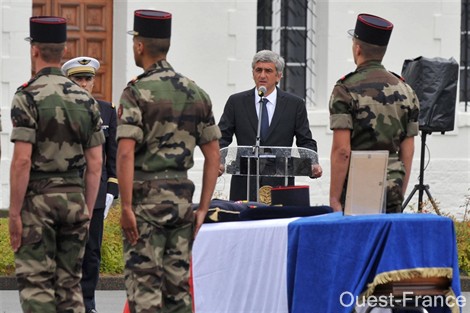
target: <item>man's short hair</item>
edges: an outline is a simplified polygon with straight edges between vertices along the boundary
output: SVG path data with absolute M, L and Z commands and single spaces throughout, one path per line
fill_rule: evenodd
M 144 43 L 146 51 L 150 56 L 154 57 L 167 54 L 169 50 L 171 41 L 170 38 L 152 38 L 137 36 L 137 40 L 138 40 Z
M 381 46 L 368 43 L 356 38 L 352 38 L 361 48 L 362 53 L 365 59 L 368 60 L 382 60 L 386 52 L 387 48 L 387 46 Z
M 32 42 L 31 45 L 34 45 L 38 47 L 40 55 L 43 60 L 48 63 L 60 63 L 62 59 L 65 52 L 65 43 L 44 43 Z
M 252 69 L 254 69 L 257 62 L 265 62 L 274 63 L 276 68 L 277 72 L 282 74 L 282 73 L 284 69 L 285 62 L 283 58 L 278 54 L 270 50 L 262 50 L 258 52 L 257 52 L 253 58 L 252 65 Z

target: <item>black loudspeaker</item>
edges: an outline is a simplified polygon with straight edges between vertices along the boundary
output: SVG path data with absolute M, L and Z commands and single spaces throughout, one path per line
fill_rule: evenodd
M 453 58 L 447 59 L 437 57 L 433 58 L 418 57 L 414 59 L 405 60 L 402 69 L 402 75 L 407 83 L 413 88 L 417 95 L 420 103 L 419 122 L 419 129 L 428 133 L 437 132 L 443 133 L 454 129 L 455 113 L 457 89 L 459 65 Z

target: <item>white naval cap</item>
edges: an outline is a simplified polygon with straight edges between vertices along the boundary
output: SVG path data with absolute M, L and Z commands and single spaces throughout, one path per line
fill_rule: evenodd
M 62 66 L 62 70 L 65 75 L 69 77 L 74 75 L 85 76 L 94 76 L 99 68 L 100 66 L 99 61 L 91 57 L 81 56 L 68 61 Z

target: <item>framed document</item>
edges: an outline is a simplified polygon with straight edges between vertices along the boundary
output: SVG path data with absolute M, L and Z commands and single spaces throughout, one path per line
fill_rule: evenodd
M 352 151 L 351 155 L 347 185 L 346 197 L 344 215 L 350 215 L 378 214 L 385 212 L 387 179 L 387 170 L 389 151 Z

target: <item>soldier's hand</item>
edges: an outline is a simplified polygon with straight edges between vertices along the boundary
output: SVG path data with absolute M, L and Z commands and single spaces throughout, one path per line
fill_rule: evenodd
M 121 226 L 125 236 L 131 245 L 135 245 L 136 244 L 139 237 L 136 220 L 134 212 L 130 209 L 126 209 L 122 208 L 121 219 Z
M 196 238 L 198 232 L 203 223 L 208 210 L 203 210 L 200 208 L 194 212 L 195 216 L 194 234 L 194 238 Z
M 225 172 L 225 168 L 224 164 L 220 164 L 219 166 L 218 177 L 219 177 Z
M 337 199 L 330 198 L 330 206 L 333 210 L 335 212 L 341 212 L 343 210 L 341 202 Z
M 18 250 L 21 246 L 21 241 L 23 229 L 21 218 L 20 216 L 10 216 L 9 219 L 9 224 L 10 244 L 14 252 L 17 252 Z

